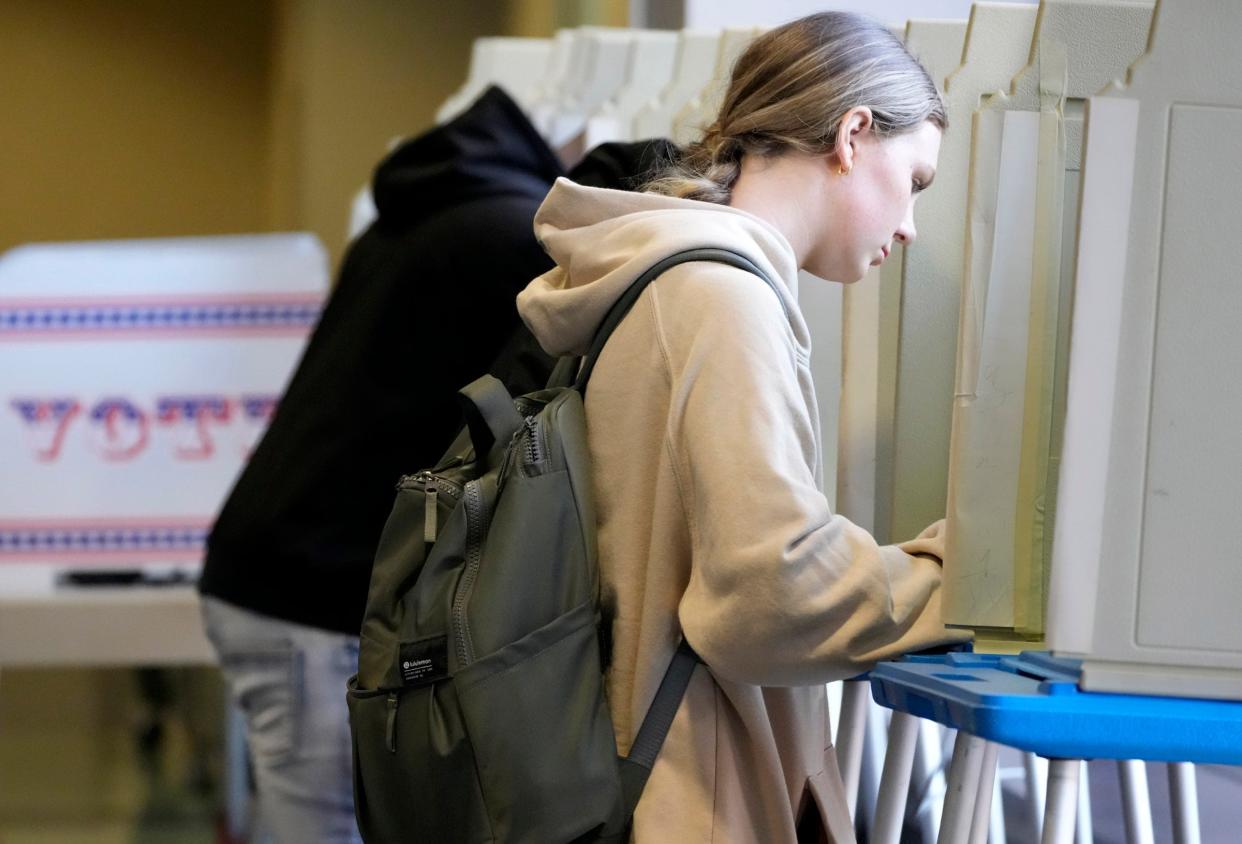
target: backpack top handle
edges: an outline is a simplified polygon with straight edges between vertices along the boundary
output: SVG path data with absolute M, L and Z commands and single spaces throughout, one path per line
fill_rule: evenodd
M 487 373 L 459 390 L 459 399 L 474 450 L 478 458 L 485 459 L 488 466 L 498 466 L 513 436 L 523 424 L 523 418 L 518 412 L 509 393 L 500 380 Z

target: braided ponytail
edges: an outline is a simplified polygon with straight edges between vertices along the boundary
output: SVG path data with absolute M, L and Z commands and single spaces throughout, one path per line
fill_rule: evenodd
M 705 131 L 702 139 L 685 147 L 679 160 L 644 187 L 649 192 L 728 205 L 745 155 L 773 156 L 789 150 L 818 155 L 833 151 L 839 120 L 854 106 L 867 106 L 872 110 L 873 132 L 882 137 L 915 130 L 927 120 L 943 130 L 948 126 L 944 105 L 929 75 L 889 30 L 866 16 L 846 12 L 816 13 L 769 31 L 752 43 L 737 61 L 718 118 Z
M 675 168 L 647 185 L 647 190 L 674 196 L 722 204 L 728 204 L 733 186 L 740 174 L 744 145 L 737 139 L 723 134 L 717 122 L 707 129 L 702 139 L 685 147 Z

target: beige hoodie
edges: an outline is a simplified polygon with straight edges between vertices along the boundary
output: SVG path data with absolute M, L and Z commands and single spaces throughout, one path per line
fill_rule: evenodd
M 789 242 L 769 224 L 740 210 L 690 200 L 581 187 L 561 179 L 535 217 L 536 234 L 558 266 L 529 285 L 518 297 L 519 311 L 545 350 L 554 355 L 583 353 L 605 312 L 641 273 L 667 255 L 690 248 L 721 246 L 744 254 L 778 281 L 777 292 L 751 273 L 706 261 L 674 267 L 647 289 L 605 347 L 587 389 L 586 410 L 594 472 L 604 609 L 612 617 L 614 652 L 606 683 L 620 752 L 626 753 L 682 634 L 702 657 L 635 815 L 634 839 L 639 842 L 795 842 L 798 817 L 814 804 L 834 841 L 853 840 L 848 813 L 830 745 L 824 683 L 861 673 L 877 660 L 956 639 L 939 621 L 940 539 L 935 530 L 903 546 L 879 547 L 868 533 L 830 510 L 822 490 L 820 433 L 809 363 L 809 335 L 797 303 L 797 267 Z

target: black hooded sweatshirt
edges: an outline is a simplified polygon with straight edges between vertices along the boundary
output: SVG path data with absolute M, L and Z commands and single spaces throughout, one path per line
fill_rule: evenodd
M 494 87 L 458 118 L 401 145 L 378 166 L 372 187 L 379 219 L 348 249 L 336 285 L 269 428 L 237 482 L 211 532 L 200 587 L 201 592 L 266 615 L 327 630 L 358 634 L 375 550 L 400 475 L 433 465 L 461 426 L 455 392 L 487 370 L 519 324 L 514 297 L 532 278 L 552 268 L 531 231 L 534 213 L 563 168 L 514 101 Z M 549 362 L 524 349 L 527 378 L 545 376 Z M 513 382 L 511 361 L 490 368 L 520 391 L 530 384 Z

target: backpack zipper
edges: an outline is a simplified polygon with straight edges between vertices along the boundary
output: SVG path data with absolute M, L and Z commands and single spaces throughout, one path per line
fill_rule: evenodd
M 428 471 L 422 471 L 415 474 L 402 476 L 397 483 L 398 489 L 435 487 L 441 494 L 445 494 L 455 501 L 460 497 L 463 491 L 462 485 L 449 479 Z
M 525 445 L 525 456 L 528 463 L 532 464 L 540 462 L 543 458 L 543 449 L 540 434 L 540 428 L 534 415 L 523 418 L 526 432 Z
M 478 481 L 472 481 L 466 485 L 463 498 L 467 525 L 467 534 L 465 550 L 465 566 L 455 594 L 452 610 L 452 619 L 457 632 L 455 639 L 459 668 L 470 664 L 475 658 L 466 619 L 466 607 L 480 568 L 484 530 L 487 522 L 486 502 L 480 490 Z
M 424 531 L 424 541 L 428 544 L 435 543 L 438 531 L 438 497 L 442 494 L 447 496 L 450 501 L 455 502 L 461 498 L 462 488 L 454 482 L 425 470 L 416 474 L 402 477 L 398 484 L 398 488 L 422 488 L 425 496 Z

